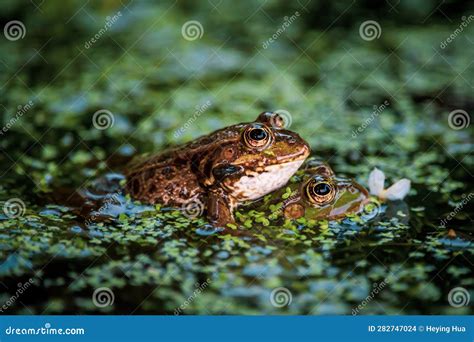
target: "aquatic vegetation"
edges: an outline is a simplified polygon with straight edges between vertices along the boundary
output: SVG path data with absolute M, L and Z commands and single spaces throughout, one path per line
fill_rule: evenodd
M 368 42 L 359 36 L 360 17 L 342 14 L 335 4 L 325 8 L 326 15 L 315 23 L 312 19 L 320 4 L 311 2 L 305 11 L 297 3 L 264 4 L 265 14 L 255 6 L 236 3 L 219 5 L 217 16 L 207 2 L 185 4 L 133 2 L 126 10 L 120 2 L 87 5 L 73 18 L 73 14 L 84 4 L 73 1 L 58 5 L 44 1 L 41 13 L 29 10 L 19 17 L 28 29 L 24 39 L 0 43 L 2 97 L 0 147 L 0 304 L 6 303 L 18 290 L 20 284 L 33 283 L 2 312 L 9 314 L 51 313 L 174 314 L 179 307 L 178 314 L 350 314 L 377 288 L 377 293 L 356 314 L 466 314 L 473 310 L 468 306 L 454 308 L 446 297 L 455 286 L 473 290 L 474 232 L 472 222 L 472 128 L 451 129 L 449 114 L 457 108 L 472 113 L 472 57 L 466 47 L 474 31 L 472 24 L 442 51 L 438 47 L 455 28 L 441 15 L 419 24 L 432 11 L 427 4 L 416 11 L 398 6 L 404 23 L 394 26 L 389 14 L 381 23 L 381 37 Z M 256 112 L 284 109 L 291 120 L 290 129 L 299 133 L 312 146 L 313 154 L 327 160 L 338 174 L 345 174 L 368 188 L 369 173 L 376 167 L 383 171 L 389 185 L 402 178 L 411 180 L 411 192 L 401 201 L 376 201 L 363 212 L 336 221 L 283 218 L 276 203 L 268 212 L 242 206 L 235 214 L 236 222 L 227 233 L 209 227 L 204 217 L 187 218 L 180 209 L 140 204 L 121 192 L 123 167 L 136 154 L 155 151 L 187 141 L 229 125 L 253 120 Z M 191 19 L 200 21 L 205 32 L 192 42 L 182 37 L 182 25 Z M 265 49 L 261 45 L 274 35 L 285 16 L 297 11 L 301 14 Z M 1 17 L 20 16 L 22 4 L 8 0 Z M 121 14 L 91 46 L 90 41 L 119 10 Z M 108 288 L 106 306 L 94 300 L 95 290 Z M 286 296 L 282 304 L 271 296 L 280 289 Z M 361 15 L 373 13 L 361 7 Z M 282 201 L 292 195 L 284 191 Z

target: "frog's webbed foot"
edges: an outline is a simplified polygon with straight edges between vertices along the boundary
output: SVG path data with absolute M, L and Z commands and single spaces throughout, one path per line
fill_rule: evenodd
M 222 189 L 217 189 L 209 192 L 207 207 L 207 215 L 209 220 L 214 226 L 221 227 L 225 228 L 229 223 L 235 223 L 233 215 L 233 201 L 226 195 Z

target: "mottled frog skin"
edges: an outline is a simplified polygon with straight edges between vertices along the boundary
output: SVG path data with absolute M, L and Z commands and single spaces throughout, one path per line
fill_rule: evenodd
M 127 181 L 126 190 L 135 199 L 152 204 L 159 203 L 169 206 L 181 206 L 192 201 L 200 201 L 207 210 L 207 216 L 213 225 L 221 227 L 234 222 L 233 213 L 234 208 L 244 201 L 255 200 L 283 186 L 298 169 L 310 153 L 309 145 L 297 134 L 284 128 L 284 122 L 278 114 L 264 111 L 254 122 L 238 124 L 221 129 L 191 142 L 132 163 L 126 172 Z
M 328 165 L 318 160 L 314 160 L 308 162 L 304 168 L 297 173 L 294 180 L 281 190 L 274 193 L 270 201 L 266 201 L 265 206 L 277 202 L 281 203 L 281 209 L 285 218 L 292 219 L 303 218 L 321 220 L 319 219 L 336 220 L 342 218 L 348 214 L 360 212 L 368 201 L 369 195 L 366 189 L 352 179 L 337 177 Z M 291 195 L 284 199 L 283 193 L 289 193 L 288 186 L 291 190 Z M 261 207 L 256 210 L 264 210 Z

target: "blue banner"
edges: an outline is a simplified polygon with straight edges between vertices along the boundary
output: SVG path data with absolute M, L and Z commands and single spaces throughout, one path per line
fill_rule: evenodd
M 101 341 L 171 341 L 175 342 L 190 341 L 222 342 L 227 341 L 275 341 L 332 341 L 362 341 L 367 342 L 374 341 L 448 341 L 453 342 L 457 341 L 470 342 L 474 340 L 474 316 L 298 316 L 1 316 L 0 321 L 0 341 Z

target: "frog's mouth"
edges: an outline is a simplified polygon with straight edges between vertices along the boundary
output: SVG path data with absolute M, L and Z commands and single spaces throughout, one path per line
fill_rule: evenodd
M 240 201 L 255 200 L 285 185 L 294 173 L 297 171 L 304 161 L 304 158 L 284 163 L 266 166 L 263 171 L 247 171 L 246 174 L 236 181 L 232 183 L 226 183 L 225 186 L 230 192 L 231 196 Z

